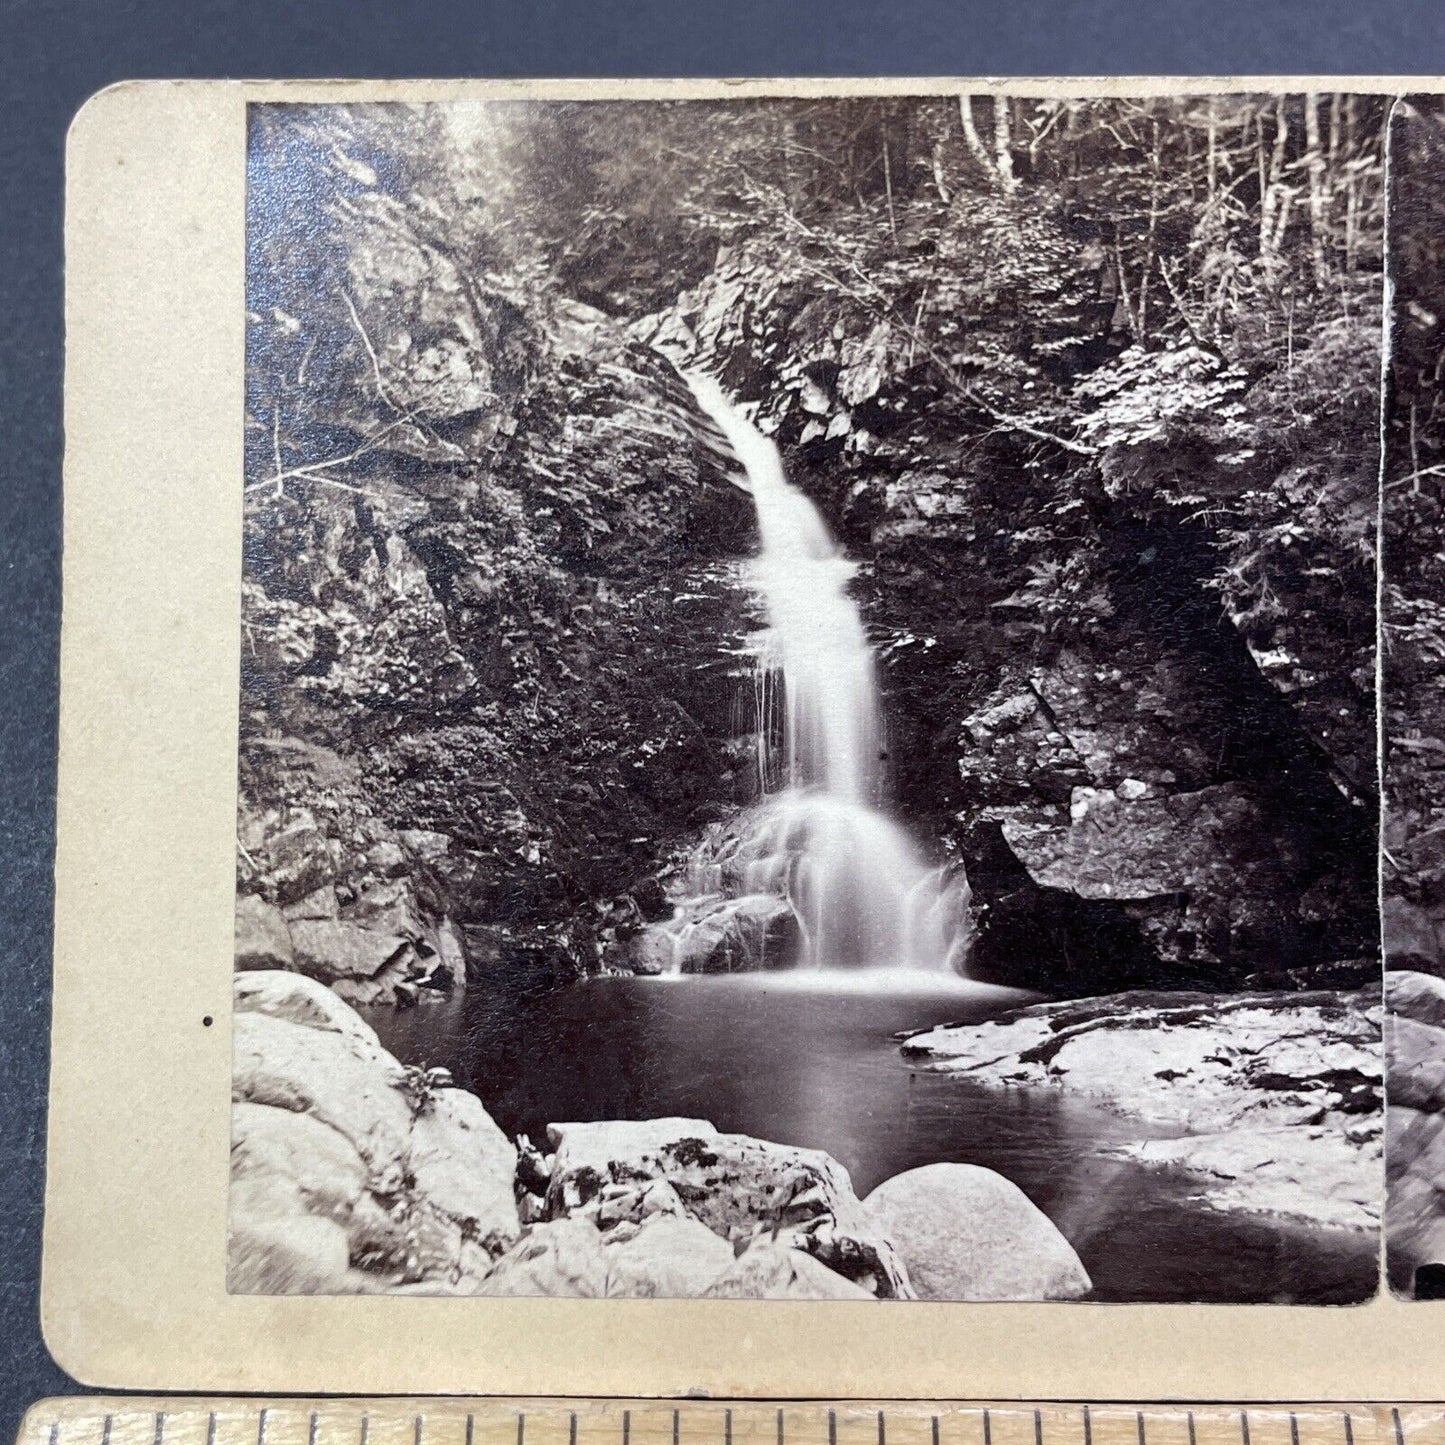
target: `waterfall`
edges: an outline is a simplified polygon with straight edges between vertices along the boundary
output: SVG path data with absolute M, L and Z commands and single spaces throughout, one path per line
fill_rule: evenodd
M 743 881 L 750 892 L 783 894 L 789 901 L 802 929 L 802 967 L 882 967 L 961 973 L 971 933 L 968 884 L 961 869 L 930 868 L 907 832 L 882 811 L 885 787 L 882 759 L 883 722 L 873 650 L 848 586 L 857 569 L 840 550 L 815 505 L 787 479 L 778 448 L 730 403 L 714 380 L 694 375 L 686 378 L 701 408 L 723 434 L 746 474 L 756 508 L 760 544 L 751 579 L 764 606 L 767 626 L 756 644 L 754 690 L 758 705 L 759 769 L 763 797 L 749 816 L 740 850 Z M 782 706 L 781 747 L 773 743 L 778 695 Z

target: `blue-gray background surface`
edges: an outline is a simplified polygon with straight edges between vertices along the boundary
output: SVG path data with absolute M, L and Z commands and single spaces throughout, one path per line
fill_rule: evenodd
M 0 0 L 0 427 L 0 968 L 0 1445 L 11 1436 L 20 1412 L 41 1394 L 76 1388 L 48 1361 L 36 1321 L 47 1053 L 54 773 L 55 667 L 59 591 L 62 147 L 67 121 L 89 93 L 119 78 L 159 76 L 449 76 L 1117 74 L 1426 73 L 1445 71 L 1445 8 L 1436 0 L 1245 0 L 1229 5 L 1177 0 L 811 0 L 694 0 L 511 0 L 507 3 L 380 3 L 376 0 L 252 0 L 245 4 L 208 0 L 70 0 L 66 3 Z

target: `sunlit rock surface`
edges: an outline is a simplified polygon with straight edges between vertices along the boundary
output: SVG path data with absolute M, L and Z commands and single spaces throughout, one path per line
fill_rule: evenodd
M 286 972 L 251 972 L 237 975 L 229 1261 L 231 1287 L 238 1292 L 350 1292 L 407 1287 L 422 1292 L 463 1292 L 478 1283 L 521 1229 L 514 1198 L 515 1150 L 474 1096 L 398 1064 L 354 1011 L 321 986 Z
M 1087 1272 L 1066 1238 L 1017 1186 L 990 1169 L 958 1163 L 939 1163 L 908 1171 L 883 1182 L 864 1199 L 864 1209 L 893 1242 L 907 1263 L 911 1280 L 920 1298 L 943 1300 L 1026 1300 L 1071 1299 L 1086 1295 L 1092 1286 Z
M 1430 974 L 1393 970 L 1386 974 L 1388 1063 L 1388 1122 L 1387 1157 L 1389 1186 L 1386 1220 L 1387 1264 L 1391 1286 L 1405 1294 L 1413 1293 L 1417 1268 L 1445 1264 L 1445 1198 L 1439 1182 L 1445 1178 L 1445 983 Z
M 984 1024 L 934 1029 L 906 1040 L 903 1053 L 932 1069 L 992 1087 L 1062 1089 L 1135 1118 L 1178 1130 L 1179 1138 L 1142 1140 L 1123 1151 L 1144 1163 L 1181 1169 L 1190 1177 L 1201 1203 L 1213 1208 L 1282 1215 L 1325 1225 L 1367 1229 L 1379 1223 L 1382 1191 L 1381 1001 L 1375 992 L 1349 995 L 1323 993 L 1212 995 L 1135 993 L 1026 1008 Z
M 548 1132 L 556 1157 L 547 1194 L 547 1214 L 557 1217 L 603 1207 L 603 1190 L 613 1184 L 661 1179 L 672 1186 L 688 1211 L 721 1237 L 741 1246 L 766 1233 L 814 1255 L 825 1265 L 882 1297 L 913 1297 L 906 1270 L 889 1241 L 861 1209 L 846 1171 L 827 1154 L 721 1132 L 703 1120 L 658 1119 L 646 1121 L 554 1124 Z

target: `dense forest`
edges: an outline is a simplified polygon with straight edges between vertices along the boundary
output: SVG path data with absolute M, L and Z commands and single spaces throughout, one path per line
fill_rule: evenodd
M 745 640 L 758 618 L 737 566 L 754 548 L 753 512 L 726 449 L 698 412 L 676 368 L 708 371 L 757 418 L 860 569 L 854 586 L 881 663 L 894 806 L 940 856 L 966 865 L 977 913 L 976 975 L 1081 994 L 1140 984 L 1199 987 L 1363 981 L 1376 960 L 1375 573 L 1385 103 L 1346 94 L 1047 101 L 984 94 L 912 98 L 253 107 L 250 142 L 240 889 L 245 955 L 306 967 L 362 1000 L 416 997 L 416 983 L 564 978 L 626 965 L 637 929 L 666 913 L 681 859 L 757 793 Z M 1410 407 L 1411 474 L 1391 483 L 1416 509 L 1433 506 L 1430 402 Z M 1433 613 L 1407 590 L 1390 593 L 1395 641 L 1434 636 Z

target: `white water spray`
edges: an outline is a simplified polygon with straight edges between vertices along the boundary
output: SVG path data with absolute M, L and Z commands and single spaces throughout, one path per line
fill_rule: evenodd
M 882 719 L 873 654 L 856 604 L 847 590 L 856 568 L 841 552 L 813 503 L 788 481 L 777 447 L 731 404 L 712 378 L 688 377 L 700 407 L 723 433 L 747 474 L 758 518 L 761 549 L 753 565 L 753 582 L 765 604 L 768 624 L 756 651 L 755 692 L 758 699 L 759 771 L 765 796 L 750 818 L 742 853 L 748 889 L 786 895 L 803 929 L 803 967 L 881 967 L 960 973 L 970 940 L 969 889 L 961 868 L 950 871 L 928 867 L 908 833 L 883 813 Z M 772 700 L 781 689 L 783 710 L 781 758 L 773 755 Z

